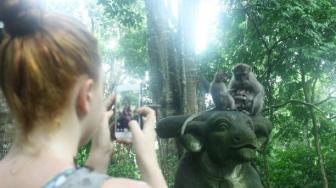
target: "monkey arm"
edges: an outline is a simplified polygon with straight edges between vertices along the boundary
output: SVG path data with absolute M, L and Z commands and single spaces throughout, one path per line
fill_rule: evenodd
M 264 100 L 264 96 L 265 96 L 264 92 L 260 92 L 254 97 L 253 102 L 253 103 L 251 111 L 252 114 L 256 114 L 260 113 L 263 107 Z
M 260 83 L 255 77 L 256 76 L 252 76 L 250 81 L 250 85 L 252 88 L 252 94 L 254 94 L 255 95 L 253 99 L 253 105 L 252 103 L 251 113 L 255 115 L 256 114 L 260 113 L 263 107 L 264 99 L 265 95 L 265 91 L 263 86 Z

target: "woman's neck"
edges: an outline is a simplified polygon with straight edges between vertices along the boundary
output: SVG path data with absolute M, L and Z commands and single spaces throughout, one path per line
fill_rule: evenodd
M 18 132 L 17 134 L 17 138 L 7 156 L 6 155 L 6 159 L 13 162 L 11 163 L 18 167 L 16 167 L 16 171 L 20 171 L 21 168 L 25 168 L 27 165 L 27 163 L 41 163 L 49 161 L 51 163 L 44 166 L 47 168 L 58 168 L 62 169 L 73 166 L 73 160 L 77 152 L 79 142 L 81 133 L 81 128 L 78 122 L 75 118 L 68 118 L 72 116 L 67 115 L 68 117 L 59 118 L 59 122 L 58 120 L 57 123 L 51 122 L 42 122 L 34 125 L 35 128 L 28 135 L 24 136 Z M 50 127 L 54 127 L 52 131 L 50 131 Z

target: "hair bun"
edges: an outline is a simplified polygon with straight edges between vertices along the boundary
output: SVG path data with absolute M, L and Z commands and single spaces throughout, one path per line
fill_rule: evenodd
M 0 21 L 3 21 L 5 29 L 11 36 L 20 36 L 29 34 L 35 32 L 39 27 L 41 23 L 42 16 L 41 15 L 42 13 L 41 4 L 37 2 L 39 0 L 0 0 Z

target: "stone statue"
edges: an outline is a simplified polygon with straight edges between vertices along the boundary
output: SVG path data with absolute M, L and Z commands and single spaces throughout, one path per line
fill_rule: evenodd
M 257 80 L 249 65 L 243 64 L 237 64 L 233 70 L 233 76 L 227 89 L 224 82 L 224 72 L 217 72 L 212 83 L 210 85 L 210 91 L 216 107 L 212 110 L 206 111 L 191 115 L 171 116 L 159 121 L 157 125 L 157 133 L 160 138 L 176 138 L 180 140 L 186 151 L 179 164 L 175 179 L 175 188 L 262 188 L 263 186 L 256 170 L 250 163 L 255 158 L 257 148 L 266 143 L 271 132 L 272 126 L 271 122 L 260 114 L 263 106 L 264 96 L 264 88 Z
M 171 116 L 159 121 L 157 125 L 157 134 L 162 138 L 171 138 L 173 137 L 181 139 L 186 151 L 179 164 L 175 180 L 175 188 L 261 188 L 263 187 L 258 174 L 255 169 L 250 163 L 255 157 L 257 148 L 261 146 L 267 139 L 271 131 L 272 127 L 271 122 L 260 115 L 253 116 L 249 116 L 242 112 L 238 111 L 225 111 L 211 110 L 192 115 Z

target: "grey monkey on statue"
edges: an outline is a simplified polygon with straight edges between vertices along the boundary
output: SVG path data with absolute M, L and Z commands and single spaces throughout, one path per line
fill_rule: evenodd
M 238 110 L 245 111 L 252 115 L 255 115 L 260 113 L 263 107 L 264 100 L 265 94 L 264 88 L 256 78 L 255 74 L 252 71 L 250 66 L 246 64 L 237 64 L 232 71 L 233 74 L 228 87 L 230 92 L 234 99 Z
M 210 85 L 210 89 L 209 89 L 216 107 L 216 109 L 223 110 L 231 109 L 231 110 L 235 109 L 235 102 L 233 98 L 227 88 L 224 83 L 225 77 L 225 73 L 221 70 L 219 70 L 215 75 L 213 80 Z

